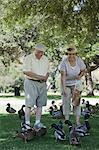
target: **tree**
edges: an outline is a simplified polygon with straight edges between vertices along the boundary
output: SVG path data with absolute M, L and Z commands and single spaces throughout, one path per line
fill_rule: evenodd
M 10 66 L 6 66 L 6 68 L 3 63 L 0 61 L 0 71 L 1 69 L 0 74 L 0 91 L 3 92 L 13 92 L 18 96 L 15 92 L 16 92 L 15 89 L 17 90 L 17 93 L 20 93 L 20 90 L 22 93 L 23 89 L 23 84 L 24 78 L 22 73 L 22 69 L 23 68 L 19 67 L 19 64 L 13 63 L 12 62 Z
M 1 2 L 3 8 L 5 7 L 2 12 L 4 14 L 2 18 L 2 23 L 4 24 L 11 29 L 13 29 L 14 33 L 18 32 L 22 34 L 21 39 L 22 37 L 21 43 L 21 47 L 23 50 L 22 42 L 27 41 L 26 33 L 27 34 L 29 33 L 24 31 L 26 30 L 25 29 L 30 31 L 31 34 L 35 28 L 39 32 L 39 37 L 38 41 L 43 41 L 53 50 L 51 51 L 53 54 L 53 51 L 57 53 L 56 51 L 57 47 L 59 47 L 63 44 L 65 44 L 69 42 L 76 42 L 77 46 L 82 47 L 83 44 L 85 48 L 87 43 L 88 44 L 89 44 L 93 42 L 96 43 L 98 39 L 98 15 L 99 1 L 97 0 L 76 0 L 72 1 L 72 0 L 67 1 L 63 0 L 50 0 L 45 1 L 39 0 L 27 0 L 29 1 L 23 0 L 18 0 L 20 1 L 12 0 L 6 0 L 6 3 L 2 0 L 2 4 Z M 26 34 L 24 37 L 24 33 L 22 33 L 22 29 Z M 34 29 L 32 31 L 31 29 L 34 25 Z M 18 37 L 14 36 L 16 37 L 17 42 L 19 37 Z M 35 40 L 31 40 L 35 43 Z M 24 51 L 26 51 L 25 49 L 24 47 Z
M 98 67 L 97 61 L 93 61 L 96 57 L 97 59 L 96 54 L 99 50 L 92 48 L 95 46 L 93 45 L 98 45 L 99 41 L 99 23 L 98 25 L 99 19 L 98 15 L 99 5 L 99 1 L 97 0 L 73 0 L 75 1 L 69 0 L 68 1 L 62 0 L 45 0 L 47 1 L 41 0 L 27 0 L 29 1 L 23 0 L 7 0 L 5 1 L 1 0 L 1 6 L 0 4 L 1 9 L 0 11 L 2 15 L 0 16 L 1 22 L 1 32 L 4 37 L 2 43 L 0 47 L 3 58 L 9 58 L 7 59 L 2 59 L 2 61 L 5 65 L 12 62 L 9 62 L 9 60 L 13 61 L 19 57 L 23 54 L 25 55 L 25 53 L 30 52 L 31 47 L 38 41 L 43 42 L 49 47 L 49 51 L 46 52 L 46 55 L 48 55 L 49 59 L 52 60 L 56 67 L 61 59 L 63 54 L 65 54 L 65 48 L 63 51 L 63 47 L 69 43 L 74 42 L 78 49 L 79 49 L 80 55 L 82 55 L 89 66 L 86 68 L 90 68 L 92 62 Z M 9 39 L 9 40 L 5 38 L 8 35 Z
M 94 87 L 92 79 L 92 71 L 96 70 L 99 66 L 99 55 L 95 53 L 97 52 L 95 50 L 94 52 L 94 47 L 95 47 L 96 50 L 97 46 L 96 45 L 98 44 L 94 45 L 94 46 L 93 48 L 93 44 L 92 46 L 91 44 L 89 49 L 90 49 L 89 53 L 91 54 L 87 56 L 86 63 L 87 69 L 87 73 L 85 77 L 86 77 L 86 82 L 88 90 L 87 88 L 88 91 L 88 94 L 89 96 L 94 95 Z

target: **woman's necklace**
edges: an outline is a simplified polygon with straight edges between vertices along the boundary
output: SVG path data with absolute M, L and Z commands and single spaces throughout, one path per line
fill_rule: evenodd
M 76 66 L 76 61 L 75 60 L 73 61 L 68 60 L 69 65 L 73 70 Z

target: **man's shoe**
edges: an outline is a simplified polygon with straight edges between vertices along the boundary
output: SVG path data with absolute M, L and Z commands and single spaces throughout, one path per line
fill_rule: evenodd
M 31 129 L 31 128 L 30 124 L 23 124 L 22 129 L 22 130 L 26 131 L 30 129 Z
M 37 129 L 46 128 L 46 126 L 45 126 L 41 123 L 36 123 L 38 124 L 34 124 L 34 128 Z

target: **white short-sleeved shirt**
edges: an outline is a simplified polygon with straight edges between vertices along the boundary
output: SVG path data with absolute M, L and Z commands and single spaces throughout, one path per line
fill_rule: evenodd
M 37 73 L 36 74 L 45 76 L 49 71 L 49 62 L 46 56 L 44 55 L 40 58 L 42 59 L 37 59 L 35 55 L 36 54 L 31 54 L 29 55 L 24 58 L 23 67 L 23 71 L 32 71 L 33 73 Z M 27 77 L 29 78 L 28 75 Z
M 62 61 L 60 65 L 60 71 L 65 71 L 66 73 L 66 85 L 69 86 L 75 85 L 77 82 L 78 81 L 74 78 L 77 77 L 80 73 L 80 71 L 85 69 L 86 67 L 84 63 L 84 62 L 80 57 L 76 56 L 76 65 L 73 67 L 71 66 L 68 60 L 68 58 L 66 58 L 63 60 Z

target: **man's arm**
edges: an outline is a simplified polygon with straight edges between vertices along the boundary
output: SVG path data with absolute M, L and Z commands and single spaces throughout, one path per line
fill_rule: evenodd
M 45 76 L 39 75 L 30 71 L 23 71 L 24 74 L 28 76 L 32 79 L 36 78 L 37 80 L 41 80 L 46 81 L 48 77 L 48 75 Z
M 47 73 L 45 77 L 45 80 L 46 82 L 49 76 L 49 73 Z

